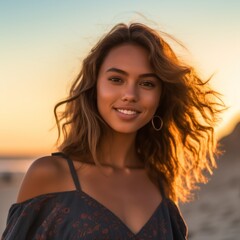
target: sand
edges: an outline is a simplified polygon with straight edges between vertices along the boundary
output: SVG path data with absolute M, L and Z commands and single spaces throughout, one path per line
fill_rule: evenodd
M 217 170 L 214 173 L 210 181 L 207 185 L 202 186 L 201 190 L 197 194 L 195 201 L 180 206 L 182 213 L 189 228 L 189 240 L 196 240 L 236 240 L 240 239 L 240 158 L 235 158 L 229 159 L 222 159 Z
M 240 157 L 228 156 L 228 158 L 222 158 L 219 164 L 219 168 L 214 173 L 210 182 L 202 187 L 201 191 L 197 192 L 197 199 L 194 201 L 180 206 L 183 215 L 189 227 L 189 240 L 236 240 L 240 239 L 240 161 Z M 5 226 L 7 213 L 11 203 L 15 202 L 17 192 L 23 176 L 24 175 L 19 173 L 17 174 L 4 175 L 0 174 L 0 236 L 2 233 Z

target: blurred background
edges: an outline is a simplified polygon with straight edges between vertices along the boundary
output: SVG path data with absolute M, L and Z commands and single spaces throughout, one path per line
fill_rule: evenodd
M 119 1 L 107 0 L 71 0 L 67 1 L 59 0 L 42 0 L 0 1 L 0 154 L 0 236 L 4 228 L 8 210 L 11 204 L 15 201 L 18 189 L 24 174 L 33 160 L 40 156 L 47 155 L 55 150 L 55 141 L 57 137 L 57 132 L 54 126 L 53 106 L 66 96 L 71 82 L 79 71 L 83 59 L 96 41 L 116 23 L 123 22 L 138 21 L 171 34 L 183 43 L 188 51 L 173 46 L 183 59 L 195 66 L 202 77 L 207 78 L 214 74 L 211 84 L 215 89 L 223 94 L 223 100 L 229 108 L 222 116 L 222 120 L 216 130 L 221 143 L 226 152 L 218 160 L 219 166 L 212 177 L 210 182 L 197 193 L 195 201 L 180 206 L 189 228 L 189 240 L 216 239 L 235 240 L 240 233 L 240 212 L 238 207 L 240 200 L 240 124 L 240 56 L 240 0 L 206 0 L 198 1 L 184 0 L 180 1 L 174 0 L 163 1 L 155 0 L 142 1 L 138 0 L 123 0 Z

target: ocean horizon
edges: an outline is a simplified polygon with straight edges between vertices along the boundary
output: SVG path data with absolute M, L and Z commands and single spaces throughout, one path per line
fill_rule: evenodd
M 26 173 L 31 164 L 35 159 L 35 158 L 31 159 L 0 159 L 0 173 Z

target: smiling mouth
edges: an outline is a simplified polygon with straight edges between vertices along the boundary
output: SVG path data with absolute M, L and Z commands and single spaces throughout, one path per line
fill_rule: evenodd
M 139 112 L 134 110 L 120 109 L 116 108 L 116 112 L 117 111 L 124 114 L 129 115 L 135 115 L 139 113 Z

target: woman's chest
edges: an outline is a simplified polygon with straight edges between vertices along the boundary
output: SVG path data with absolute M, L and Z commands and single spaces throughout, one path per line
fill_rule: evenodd
M 111 174 L 104 174 L 94 171 L 94 169 L 86 174 L 80 174 L 79 178 L 83 192 L 90 196 L 116 216 L 133 232 L 138 232 L 151 217 L 161 202 L 162 198 L 160 192 L 156 187 L 149 179 L 144 171 L 138 171 L 124 173 L 118 172 Z

